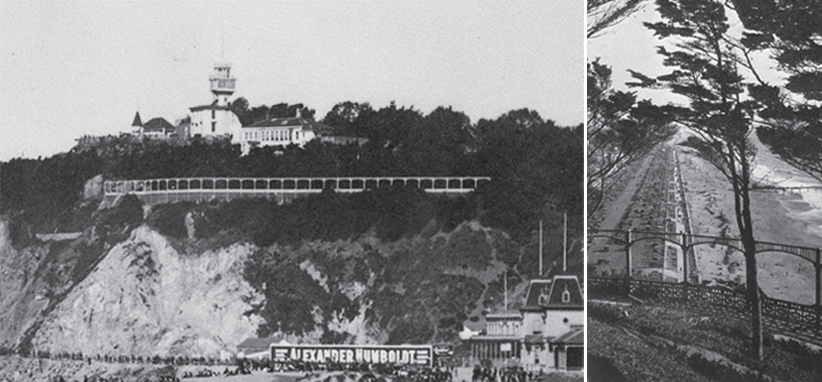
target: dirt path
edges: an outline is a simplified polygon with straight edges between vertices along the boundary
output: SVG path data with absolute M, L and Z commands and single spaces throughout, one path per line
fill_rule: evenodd
M 630 205 L 632 200 L 638 189 L 642 184 L 643 178 L 647 171 L 654 157 L 648 156 L 636 165 L 634 170 L 633 168 L 629 169 L 629 180 L 626 185 L 619 190 L 614 200 L 607 201 L 605 206 L 603 206 L 604 212 L 604 216 L 599 224 L 597 228 L 603 230 L 614 230 L 619 229 L 626 212 Z
M 670 187 L 669 179 L 680 173 L 683 181 L 675 187 L 682 187 L 689 209 L 690 227 L 693 234 L 723 237 L 738 237 L 732 193 L 729 183 L 713 165 L 702 159 L 691 149 L 677 144 L 687 138 L 687 133 L 683 133 L 629 169 L 629 179 L 607 201 L 597 228 L 659 232 L 670 229 L 672 218 L 676 225 L 675 232 L 683 231 L 681 211 L 664 210 L 671 206 L 670 194 L 679 191 Z M 751 197 L 756 240 L 812 247 L 822 247 L 822 211 L 813 195 L 767 192 L 752 192 Z M 757 256 L 759 282 L 763 291 L 770 297 L 804 304 L 813 304 L 815 300 L 815 270 L 812 263 L 797 256 L 779 253 L 762 253 Z M 719 245 L 701 245 L 695 247 L 691 267 L 696 270 L 693 282 L 712 284 L 716 283 L 743 286 L 745 282 L 744 254 Z M 661 243 L 642 241 L 632 247 L 633 276 L 671 281 L 681 270 L 682 254 Z M 622 244 L 593 238 L 589 241 L 588 262 L 589 275 L 625 275 L 625 254 Z M 755 139 L 759 151 L 754 179 L 758 183 L 782 185 L 808 181 L 806 177 L 774 156 Z M 671 151 L 675 151 L 679 165 L 666 159 Z

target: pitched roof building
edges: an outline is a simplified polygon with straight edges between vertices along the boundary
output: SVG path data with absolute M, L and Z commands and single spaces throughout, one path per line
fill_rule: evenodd
M 156 117 L 144 123 L 140 131 L 141 135 L 153 137 L 168 137 L 175 134 L 175 127 L 165 119 L 160 117 Z
M 275 337 L 262 338 L 256 337 L 247 338 L 237 345 L 237 356 L 240 358 L 265 358 L 270 357 L 270 349 L 272 344 L 288 344 L 282 337 L 277 336 Z
M 333 128 L 327 125 L 317 122 L 312 119 L 302 117 L 298 109 L 296 117 L 282 118 L 272 118 L 257 122 L 241 128 L 238 134 L 233 137 L 232 142 L 240 144 L 243 153 L 248 153 L 252 148 L 270 146 L 287 146 L 293 144 L 303 147 L 307 142 L 316 138 L 333 132 Z
M 236 89 L 236 79 L 231 74 L 231 63 L 215 63 L 213 73 L 209 76 L 210 88 L 214 98 L 211 104 L 189 107 L 189 118 L 185 124 L 177 125 L 185 138 L 196 136 L 236 136 L 241 126 L 239 119 L 229 108 L 229 99 Z

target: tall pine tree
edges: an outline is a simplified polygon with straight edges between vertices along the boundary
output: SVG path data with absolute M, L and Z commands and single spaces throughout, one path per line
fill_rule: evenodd
M 662 64 L 672 69 L 669 73 L 653 78 L 634 72 L 635 86 L 667 89 L 688 99 L 688 106 L 676 109 L 677 120 L 699 136 L 694 147 L 726 177 L 732 186 L 736 219 L 745 256 L 747 292 L 752 320 L 752 344 L 756 358 L 763 359 L 762 314 L 761 298 L 757 280 L 756 250 L 752 220 L 750 195 L 752 166 L 757 151 L 749 138 L 754 129 L 753 116 L 756 104 L 746 93 L 747 86 L 739 68 L 745 61 L 741 44 L 730 35 L 725 5 L 716 0 L 656 0 L 657 9 L 662 18 L 662 22 L 645 24 L 657 37 L 668 40 L 676 46 L 675 50 L 660 46 L 658 52 L 664 59 Z

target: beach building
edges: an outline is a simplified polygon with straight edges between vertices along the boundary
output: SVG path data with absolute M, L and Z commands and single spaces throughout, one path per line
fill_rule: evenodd
M 550 278 L 530 280 L 524 304 L 519 310 L 487 314 L 485 331 L 468 339 L 473 364 L 489 360 L 495 367 L 514 366 L 521 366 L 528 370 L 578 370 L 583 368 L 584 350 L 583 334 L 584 326 L 584 301 L 581 287 L 578 278 L 573 275 L 556 275 Z
M 288 345 L 289 343 L 283 338 L 279 336 L 267 337 L 266 338 L 254 337 L 248 338 L 237 345 L 237 357 L 240 358 L 257 359 L 270 358 L 272 345 Z

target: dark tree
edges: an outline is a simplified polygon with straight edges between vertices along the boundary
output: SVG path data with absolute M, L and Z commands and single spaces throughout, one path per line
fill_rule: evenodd
M 374 112 L 369 103 L 359 103 L 348 101 L 336 104 L 327 114 L 321 122 L 335 128 L 335 132 L 339 135 L 365 137 L 368 133 L 362 129 L 357 122 L 366 115 Z
M 424 175 L 436 175 L 440 176 L 453 175 L 458 169 L 472 142 L 472 128 L 469 117 L 461 112 L 454 111 L 450 108 L 439 107 L 417 122 L 409 133 L 407 138 L 399 148 L 400 161 L 406 168 L 401 173 Z
M 660 46 L 657 52 L 664 57 L 664 65 L 673 69 L 669 73 L 653 78 L 635 72 L 639 86 L 665 88 L 688 99 L 688 107 L 678 109 L 677 120 L 699 136 L 695 145 L 703 157 L 710 161 L 730 181 L 733 191 L 735 214 L 746 261 L 746 283 L 752 318 L 754 356 L 761 360 L 763 356 L 762 317 L 760 293 L 757 280 L 756 251 L 751 212 L 750 194 L 752 166 L 756 151 L 749 138 L 753 130 L 753 111 L 756 106 L 746 93 L 746 84 L 739 70 L 745 52 L 740 50 L 741 45 L 728 34 L 729 26 L 723 2 L 710 0 L 656 0 L 657 10 L 664 21 L 646 25 L 659 38 L 672 39 L 678 48 L 672 51 Z
M 770 50 L 780 69 L 788 74 L 787 82 L 783 89 L 764 82 L 752 89 L 752 95 L 765 106 L 758 112 L 764 123 L 758 130 L 759 137 L 772 151 L 788 163 L 817 179 L 822 181 L 822 96 L 822 21 L 822 1 L 734 0 L 733 4 L 747 31 L 742 41 L 747 49 Z
M 635 161 L 644 157 L 660 143 L 669 140 L 676 130 L 671 123 L 671 116 L 669 108 L 653 106 L 648 100 L 637 101 L 635 93 L 611 90 L 611 69 L 596 60 L 588 63 L 587 84 L 587 189 L 588 211 L 589 217 L 602 206 L 604 196 L 624 169 Z
M 619 23 L 640 9 L 644 0 L 587 0 L 587 16 L 588 20 L 587 31 L 587 38 L 593 38 L 603 31 Z

